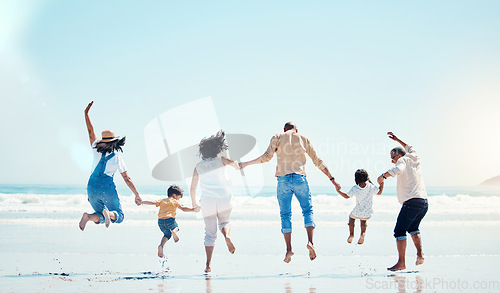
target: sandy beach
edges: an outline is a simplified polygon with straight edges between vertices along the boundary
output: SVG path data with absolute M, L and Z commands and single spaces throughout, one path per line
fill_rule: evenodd
M 83 233 L 78 228 L 79 213 L 35 213 L 2 211 L 0 221 L 0 250 L 0 292 L 103 292 L 109 290 L 127 292 L 328 292 L 333 290 L 344 292 L 500 292 L 497 268 L 500 257 L 495 244 L 500 240 L 500 235 L 490 232 L 498 230 L 500 223 L 497 214 L 484 219 L 479 216 L 450 214 L 443 220 L 443 214 L 430 214 L 421 226 L 425 257 L 425 265 L 415 266 L 415 249 L 410 241 L 407 250 L 407 269 L 400 272 L 390 272 L 385 269 L 396 262 L 396 250 L 392 234 L 393 224 L 390 220 L 394 215 L 380 213 L 369 222 L 366 239 L 363 245 L 347 244 L 348 231 L 344 218 L 347 213 L 328 213 L 329 198 L 315 198 L 317 207 L 315 245 L 318 255 L 316 260 L 310 261 L 307 254 L 305 231 L 302 227 L 300 211 L 295 205 L 293 240 L 295 254 L 290 264 L 283 263 L 284 245 L 280 229 L 278 212 L 272 213 L 273 198 L 255 200 L 270 201 L 270 211 L 251 215 L 248 203 L 235 208 L 232 224 L 232 237 L 236 247 L 236 254 L 230 255 L 221 236 L 217 239 L 211 273 L 204 274 L 203 220 L 193 213 L 178 213 L 181 240 L 177 243 L 169 242 L 165 245 L 166 260 L 156 257 L 156 248 L 162 235 L 157 226 L 153 208 L 145 214 L 132 212 L 132 201 L 126 198 L 125 205 L 131 209 L 124 223 L 106 229 L 101 225 L 89 224 Z M 74 204 L 77 208 L 84 205 L 85 201 Z M 439 205 L 437 196 L 434 200 L 437 209 Z M 346 206 L 339 209 L 350 209 Z

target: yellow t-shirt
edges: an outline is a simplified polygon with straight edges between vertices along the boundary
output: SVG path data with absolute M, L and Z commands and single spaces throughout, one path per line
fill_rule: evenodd
M 183 205 L 177 200 L 172 197 L 168 197 L 157 201 L 156 205 L 157 207 L 159 206 L 160 207 L 158 215 L 159 220 L 160 219 L 175 218 L 176 214 L 176 210 L 179 206 Z

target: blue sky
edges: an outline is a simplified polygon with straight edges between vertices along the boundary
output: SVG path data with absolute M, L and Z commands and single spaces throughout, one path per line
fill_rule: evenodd
M 144 128 L 151 119 L 172 108 L 211 95 L 221 126 L 229 133 L 244 133 L 256 137 L 259 150 L 264 151 L 271 136 L 280 130 L 286 121 L 296 121 L 300 132 L 310 137 L 323 158 L 343 186 L 353 185 L 353 173 L 358 168 L 366 168 L 373 177 L 390 167 L 389 151 L 394 145 L 384 134 L 391 130 L 416 148 L 423 160 L 424 178 L 428 185 L 473 185 L 500 174 L 500 156 L 494 155 L 500 146 L 500 22 L 498 1 L 166 1 L 23 1 L 3 0 L 0 4 L 0 123 L 2 130 L 0 184 L 16 183 L 84 184 L 88 178 L 91 164 L 82 111 L 90 100 L 96 101 L 90 115 L 98 132 L 108 128 L 128 137 L 124 157 L 135 184 L 165 184 L 151 178 L 144 147 Z M 311 165 L 308 171 L 311 185 L 327 185 L 329 181 Z M 273 176 L 275 165 L 273 161 L 263 166 L 266 184 L 274 184 Z

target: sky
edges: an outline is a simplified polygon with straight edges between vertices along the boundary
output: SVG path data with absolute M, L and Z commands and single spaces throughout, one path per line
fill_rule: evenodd
M 90 101 L 95 101 L 90 116 L 99 137 L 102 130 L 112 129 L 119 135 L 128 137 L 123 154 L 130 175 L 137 185 L 172 184 L 153 179 L 147 157 L 144 131 L 149 122 L 163 113 L 205 97 L 211 97 L 220 127 L 228 133 L 246 134 L 256 138 L 255 153 L 264 152 L 272 135 L 281 131 L 285 121 L 295 121 L 300 133 L 309 137 L 332 173 L 343 186 L 353 186 L 355 169 L 365 168 L 373 178 L 391 167 L 389 150 L 397 144 L 387 138 L 386 131 L 392 131 L 404 141 L 414 146 L 421 157 L 424 179 L 428 186 L 472 186 L 500 174 L 500 44 L 500 2 L 495 1 L 207 1 L 35 1 L 0 0 L 0 124 L 2 136 L 0 166 L 0 184 L 85 184 L 90 174 L 92 159 L 82 112 Z M 328 180 L 310 161 L 306 170 L 310 185 L 329 185 Z M 274 159 L 261 167 L 266 186 L 275 184 Z M 193 121 L 204 125 L 206 117 L 202 115 Z

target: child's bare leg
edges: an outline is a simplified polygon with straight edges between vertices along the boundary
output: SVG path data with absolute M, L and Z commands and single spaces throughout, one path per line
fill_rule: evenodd
M 286 246 L 286 253 L 285 255 L 284 262 L 288 263 L 291 261 L 291 257 L 295 254 L 292 252 L 291 239 L 291 233 L 283 233 Z
M 347 240 L 348 243 L 352 243 L 352 241 L 354 237 L 354 222 L 351 226 L 349 223 L 349 236 Z
M 417 252 L 417 254 L 416 265 L 420 265 L 424 263 L 424 259 L 422 249 L 421 237 L 420 233 L 415 233 L 417 234 L 412 235 L 412 239 L 416 248 Z
M 316 258 L 316 254 L 315 249 L 313 245 L 313 235 L 314 227 L 312 226 L 308 226 L 310 227 L 306 227 L 307 234 L 308 238 L 308 243 L 306 247 L 309 251 L 309 256 L 311 261 L 315 259 Z
M 178 227 L 175 227 L 175 228 L 171 230 L 172 236 L 173 239 L 175 243 L 179 241 L 179 238 L 177 234 L 176 234 L 178 231 L 179 230 Z
M 160 245 L 158 247 L 158 256 L 161 258 L 165 257 L 164 256 L 163 252 L 163 248 L 165 244 L 169 239 L 165 237 L 162 237 Z
M 398 240 L 396 241 L 398 253 L 398 262 L 392 267 L 388 268 L 388 270 L 393 271 L 402 270 L 406 269 L 405 262 L 405 254 L 407 242 L 406 239 L 401 239 L 403 240 Z
M 367 225 L 366 224 L 366 220 L 360 220 L 361 224 L 360 223 L 361 230 L 360 239 L 359 237 L 358 244 L 362 244 L 364 243 L 364 239 Z
M 81 220 L 79 224 L 79 227 L 83 232 L 85 228 L 88 221 L 92 221 L 96 223 L 99 223 L 100 221 L 99 215 L 95 213 L 91 214 L 89 214 L 85 212 L 82 216 Z
M 211 272 L 211 261 L 214 248 L 214 246 L 205 246 L 206 256 L 206 266 L 205 273 Z
M 222 233 L 225 238 L 226 244 L 230 253 L 233 254 L 234 254 L 235 250 L 235 247 L 230 238 L 230 226 L 226 225 L 221 231 Z

